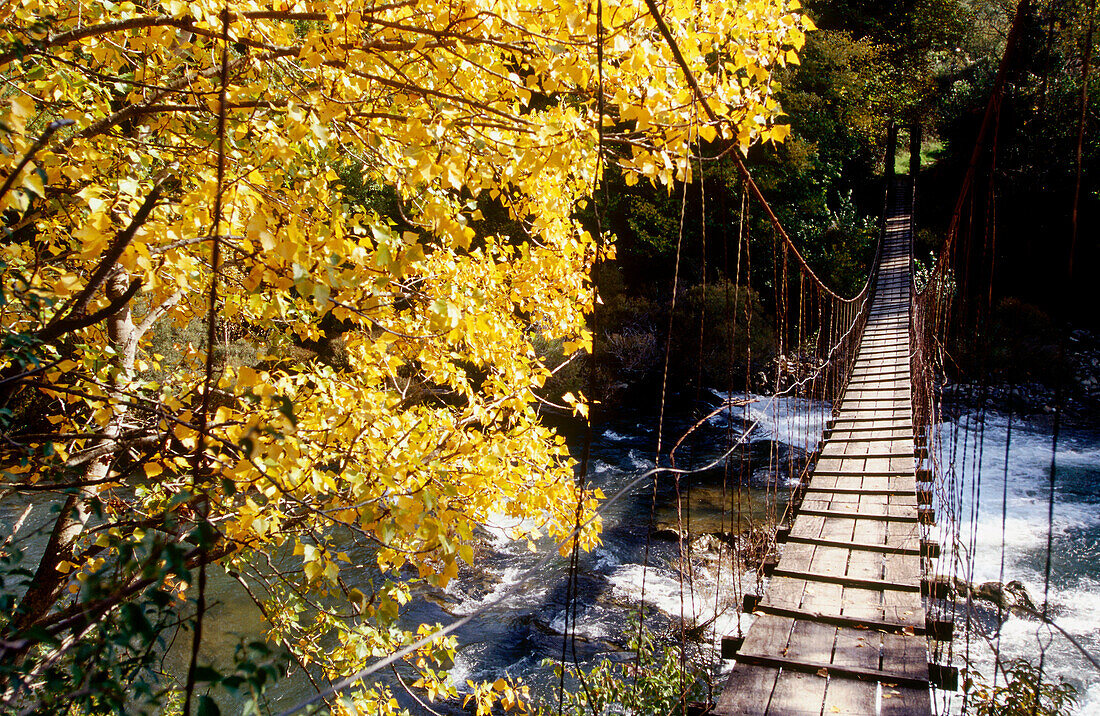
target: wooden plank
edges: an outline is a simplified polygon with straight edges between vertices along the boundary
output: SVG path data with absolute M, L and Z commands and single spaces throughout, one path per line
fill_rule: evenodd
M 863 487 L 855 487 L 849 488 L 834 486 L 822 486 L 818 487 L 811 485 L 805 491 L 807 500 L 813 495 L 849 495 L 872 494 L 901 497 L 904 496 L 913 496 L 915 501 L 915 491 L 910 489 L 881 487 L 883 488 Z
M 860 490 L 873 494 L 885 494 L 897 496 L 900 502 L 908 502 L 903 499 L 917 494 L 917 478 L 914 472 L 899 469 L 886 476 L 870 476 L 862 474 L 847 475 L 827 474 L 814 475 L 807 486 L 807 490 L 834 491 Z
M 853 436 L 841 436 L 833 435 L 828 438 L 828 443 L 834 444 L 839 443 L 869 442 L 873 443 L 878 442 L 884 442 L 903 443 L 912 446 L 914 441 L 911 430 L 908 435 L 889 435 L 877 434 Z M 887 432 L 897 428 L 891 428 L 877 429 L 873 428 L 868 432 L 879 433 Z M 852 432 L 850 431 L 838 431 L 841 432 Z
M 867 551 L 920 556 L 919 536 L 908 540 L 891 542 L 889 536 L 886 543 L 880 544 L 862 541 L 858 542 L 853 542 L 829 540 L 818 537 L 805 536 L 796 534 L 793 529 L 788 538 L 788 543 L 800 543 L 818 546 L 829 546 L 844 547 L 856 551 Z
M 914 511 L 910 515 L 908 510 L 878 512 L 866 510 L 819 509 L 805 504 L 800 508 L 800 513 L 825 517 L 848 518 L 861 520 L 868 524 L 860 526 L 867 527 L 874 522 L 898 522 L 917 523 L 919 519 L 918 514 Z
M 784 670 L 777 681 L 773 698 L 768 711 L 769 716 L 820 716 L 827 684 L 827 680 L 813 673 Z
M 928 716 L 931 712 L 931 701 L 929 689 L 908 687 L 884 683 L 881 688 L 881 705 L 879 716 Z
M 859 435 L 869 432 L 890 431 L 908 431 L 908 437 L 912 435 L 912 427 L 911 423 L 896 425 L 881 426 L 876 424 L 868 425 L 854 425 L 850 427 L 835 427 L 836 422 L 845 422 L 839 419 L 834 422 L 834 427 L 826 429 L 831 433 L 830 440 L 839 433 L 842 436 L 850 436 L 854 441 L 859 439 Z
M 796 660 L 768 654 L 745 653 L 739 655 L 739 663 L 775 667 L 808 673 L 825 673 L 832 677 L 862 679 L 876 681 L 884 681 L 901 685 L 923 687 L 927 688 L 928 680 L 913 679 L 879 669 L 869 669 L 856 666 L 841 665 L 828 662 L 814 662 L 806 660 Z
M 876 633 L 885 633 L 909 635 L 923 635 L 926 630 L 926 625 L 914 625 L 911 619 L 906 621 L 894 621 L 882 618 L 877 614 L 872 617 L 860 617 L 843 614 L 845 603 L 844 598 L 826 607 L 819 606 L 814 609 L 790 607 L 787 602 L 776 599 L 769 588 L 768 600 L 758 605 L 754 613 L 791 618 L 796 620 L 811 621 L 829 625 L 865 631 L 872 630 Z M 793 584 L 798 580 L 786 580 Z
M 886 582 L 882 580 L 866 579 L 857 579 L 852 577 L 827 573 L 794 571 L 790 571 L 778 566 L 773 574 L 774 576 L 791 577 L 808 581 L 837 584 L 844 586 L 850 586 L 881 590 L 892 590 L 906 592 L 919 593 L 921 589 L 920 584 Z
M 825 695 L 827 681 L 816 674 L 784 669 L 777 682 L 769 708 L 770 714 L 780 714 L 804 712 L 809 713 L 819 712 Z M 795 620 L 791 636 L 784 658 L 800 662 L 813 662 L 828 663 L 833 650 L 833 642 L 838 628 L 834 626 L 808 621 Z
M 911 635 L 882 633 L 882 669 L 899 675 L 907 679 L 927 680 L 929 675 L 928 662 L 927 641 L 922 637 Z
M 912 592 L 884 591 L 882 595 L 883 607 L 882 611 L 883 619 L 892 622 L 912 625 L 915 631 L 923 628 L 926 624 L 926 615 L 920 595 Z
M 735 668 L 729 675 L 712 712 L 716 716 L 765 716 L 779 673 L 778 668 L 745 665 Z
M 898 470 L 877 471 L 839 470 L 823 469 L 815 470 L 814 478 L 826 476 L 851 476 L 876 477 L 887 478 L 902 475 L 910 476 L 915 475 L 915 468 L 911 468 L 907 470 L 897 469 Z M 855 458 L 848 457 L 841 459 L 845 462 L 852 462 Z
M 768 713 L 768 706 L 779 675 L 779 668 L 749 664 L 739 658 L 718 701 L 715 713 L 760 716 Z M 763 616 L 755 620 L 749 630 L 741 651 L 746 653 L 773 648 L 785 649 L 794 620 Z
M 840 713 L 864 716 L 877 716 L 878 684 L 856 681 L 851 679 L 835 678 L 830 680 L 829 688 L 823 705 L 824 713 Z M 836 637 L 833 664 L 864 669 L 879 669 L 879 632 L 859 631 L 848 629 L 839 629 Z
M 905 409 L 911 407 L 911 399 L 906 396 L 882 395 L 860 395 L 858 396 L 846 396 L 841 400 L 840 405 L 842 412 L 847 407 L 859 406 L 872 409 L 879 408 L 896 409 Z
M 910 444 L 908 451 L 876 451 L 863 454 L 846 454 L 842 452 L 843 449 L 842 444 L 827 443 L 820 456 L 820 459 L 838 459 L 845 458 L 868 459 L 891 458 L 906 458 L 910 460 L 915 459 L 916 451 Z M 866 441 L 859 444 L 867 445 Z
M 779 565 L 786 569 L 796 571 L 810 569 L 815 554 L 817 550 L 817 546 L 809 543 L 801 542 L 795 542 L 787 544 L 783 549 Z

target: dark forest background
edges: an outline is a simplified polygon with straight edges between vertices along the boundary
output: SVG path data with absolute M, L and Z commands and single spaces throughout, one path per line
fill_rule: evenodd
M 926 267 L 943 241 L 996 77 L 1016 5 L 998 0 L 816 1 L 805 4 L 820 30 L 810 33 L 800 63 L 779 71 L 779 95 L 793 132 L 783 144 L 754 147 L 746 160 L 757 182 L 816 273 L 843 295 L 857 294 L 874 258 L 883 207 L 884 178 L 893 164 L 899 174 L 908 173 L 911 126 L 920 127 L 917 230 L 918 267 Z M 1088 343 L 1099 322 L 1094 288 L 1100 196 L 1100 145 L 1095 128 L 1100 106 L 1096 90 L 1085 97 L 1078 230 L 1070 275 L 1071 219 L 1078 176 L 1076 158 L 1082 108 L 1082 79 L 1088 23 L 1088 2 L 1057 2 L 1026 7 L 1018 44 L 1008 65 L 1001 109 L 988 137 L 960 233 L 961 255 L 983 255 L 982 266 L 993 266 L 993 282 L 961 274 L 956 289 L 978 314 L 983 334 L 954 346 L 956 378 L 967 381 L 977 370 L 973 341 L 985 341 L 981 371 L 995 382 L 1029 382 L 1049 386 L 1081 367 L 1065 355 L 1067 335 Z M 629 186 L 612 175 L 585 218 L 595 227 L 595 210 L 617 239 L 617 255 L 599 268 L 598 359 L 603 393 L 650 383 L 661 371 L 679 245 L 679 280 L 671 332 L 672 366 L 682 383 L 725 387 L 728 375 L 742 375 L 753 346 L 753 370 L 768 363 L 774 311 L 756 297 L 773 295 L 775 237 L 762 213 L 751 206 L 742 217 L 742 187 L 735 165 L 728 159 L 704 162 L 701 181 L 671 191 L 645 184 Z M 735 328 L 727 314 L 739 233 L 748 233 L 752 311 L 740 310 Z M 577 365 L 557 376 L 561 386 L 582 380 L 583 366 Z M 898 127 L 897 153 L 886 157 L 888 126 Z M 716 144 L 702 147 L 703 156 L 719 156 L 726 147 Z M 741 338 L 728 345 L 735 329 Z

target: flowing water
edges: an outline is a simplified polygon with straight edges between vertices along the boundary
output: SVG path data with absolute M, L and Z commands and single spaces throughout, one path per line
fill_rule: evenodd
M 573 637 L 566 646 L 569 562 L 558 558 L 522 586 L 521 596 L 480 615 L 459 632 L 461 646 L 452 675 L 456 684 L 508 675 L 522 678 L 538 694 L 553 701 L 557 680 L 543 661 L 563 657 L 590 666 L 598 657 L 630 658 L 625 651 L 640 604 L 644 606 L 646 626 L 656 635 L 678 640 L 681 626 L 695 629 L 699 645 L 695 652 L 720 671 L 717 648 L 720 637 L 747 628 L 751 618 L 739 614 L 740 597 L 757 586 L 755 573 L 731 573 L 728 548 L 721 562 L 712 539 L 710 551 L 695 549 L 689 567 L 681 562 L 677 530 L 682 523 L 692 535 L 727 534 L 764 526 L 783 505 L 783 485 L 770 480 L 769 464 L 785 464 L 791 456 L 803 454 L 790 444 L 808 441 L 812 421 L 820 421 L 820 412 L 803 401 L 791 400 L 770 404 L 758 396 L 749 396 L 757 402 L 711 418 L 697 430 L 697 440 L 679 449 L 677 467 L 700 468 L 719 461 L 729 444 L 729 434 L 740 436 L 747 426 L 758 421 L 748 441 L 730 455 L 730 477 L 721 461 L 700 473 L 680 479 L 680 515 L 675 480 L 665 474 L 655 485 L 650 477 L 630 485 L 654 466 L 657 421 L 653 409 L 620 410 L 593 435 L 588 482 L 610 496 L 629 486 L 619 500 L 602 508 L 604 528 L 601 547 L 580 556 L 577 585 L 578 607 Z M 438 600 L 448 615 L 465 615 L 495 601 L 500 592 L 513 586 L 552 544 L 542 543 L 537 553 L 502 537 L 510 525 L 498 525 L 494 532 L 502 536 L 480 555 L 478 574 L 462 575 Z M 673 408 L 666 419 L 664 450 L 694 422 Z M 566 432 L 571 444 L 580 446 L 583 436 Z M 720 395 L 707 395 L 711 407 L 721 403 Z
M 644 604 L 647 626 L 670 642 L 679 638 L 681 625 L 699 625 L 694 653 L 719 673 L 726 667 L 717 657 L 718 638 L 748 627 L 751 617 L 738 614 L 741 595 L 759 587 L 754 572 L 731 573 L 729 551 L 695 550 L 689 569 L 681 562 L 677 534 L 677 490 L 667 475 L 657 483 L 645 479 L 604 510 L 603 545 L 580 558 L 575 635 L 565 656 L 587 665 L 602 657 L 626 658 L 633 614 Z M 945 465 L 954 460 L 958 479 L 949 487 L 960 503 L 957 540 L 951 532 L 945 505 L 938 506 L 940 541 L 946 546 L 941 571 L 975 582 L 1021 580 L 1037 604 L 1042 602 L 1045 586 L 1052 437 L 1049 419 L 1010 420 L 1003 413 L 961 413 L 942 427 L 940 453 Z M 553 699 L 557 682 L 543 660 L 562 658 L 569 591 L 569 560 L 557 556 L 531 579 L 527 573 L 552 546 L 546 539 L 535 550 L 507 539 L 508 523 L 490 527 L 473 569 L 466 569 L 445 591 L 424 592 L 405 608 L 407 623 L 448 623 L 469 613 L 478 615 L 457 632 L 460 647 L 451 676 L 457 685 L 507 674 L 523 679 L 545 698 Z M 785 466 L 819 436 L 824 407 L 793 399 L 772 403 L 758 396 L 734 396 L 755 401 L 709 419 L 678 455 L 678 467 L 701 467 L 721 456 L 729 437 L 756 423 L 746 444 L 730 456 L 731 480 L 721 465 L 679 482 L 692 534 L 738 532 L 765 525 L 769 515 L 782 510 L 785 482 L 771 480 L 769 465 Z M 1049 596 L 1054 621 L 1095 655 L 1100 648 L 1100 430 L 1063 430 L 1057 444 Z M 1100 675 L 1057 631 L 1050 636 L 1037 620 L 1011 614 L 999 627 L 994 609 L 971 613 L 978 632 L 967 641 L 958 625 L 955 654 L 969 653 L 976 668 L 988 678 L 993 674 L 991 644 L 998 645 L 1003 658 L 1036 657 L 1047 642 L 1044 669 L 1077 685 L 1081 696 L 1076 713 L 1100 716 Z M 655 406 L 621 407 L 594 434 L 589 482 L 610 496 L 653 467 L 657 423 Z M 226 665 L 238 641 L 262 634 L 262 619 L 241 587 L 229 577 L 214 573 L 211 590 L 216 602 L 207 627 L 203 658 Z M 284 708 L 313 692 L 301 676 L 282 680 L 275 692 L 275 707 Z M 664 449 L 694 421 L 671 400 L 665 430 Z M 166 659 L 170 672 L 182 673 L 189 634 L 183 634 Z M 958 711 L 962 699 L 941 694 L 937 702 L 940 711 Z M 503 605 L 479 611 L 516 586 L 517 594 Z M 440 713 L 464 713 L 458 704 L 434 704 Z M 581 446 L 582 435 L 563 426 L 571 445 Z M 399 698 L 414 713 L 423 712 L 410 698 Z M 970 550 L 975 556 L 971 575 L 963 557 Z M 722 402 L 720 393 L 704 396 L 713 407 Z M 227 714 L 240 710 L 226 703 Z
M 1093 429 L 1061 429 L 1055 449 L 1050 418 L 1014 418 L 994 410 L 985 413 L 963 412 L 943 427 L 939 451 L 943 465 L 954 464 L 958 478 L 952 489 L 961 502 L 957 548 L 949 548 L 955 539 L 940 507 L 940 542 L 946 546 L 941 571 L 976 582 L 1020 580 L 1040 609 L 1047 591 L 1048 537 L 1050 541 L 1049 607 L 1054 623 L 1075 638 L 1083 648 L 1100 661 L 1100 431 Z M 959 637 L 953 645 L 957 655 L 969 652 L 976 668 L 989 682 L 993 676 L 994 651 L 999 649 L 1002 660 L 1024 657 L 1037 664 L 1042 651 L 1044 672 L 1057 679 L 1061 677 L 1078 688 L 1077 714 L 1100 715 L 1100 674 L 1062 633 L 1044 627 L 1042 621 L 1013 613 L 1000 626 L 987 609 L 970 615 L 979 632 L 968 641 Z M 1054 464 L 1053 509 L 1051 514 L 1051 459 Z M 961 708 L 961 699 L 956 695 L 950 706 Z M 972 567 L 966 564 L 965 553 L 973 553 Z
M 1047 418 L 1010 419 L 1006 414 L 988 410 L 983 415 L 963 411 L 941 426 L 940 456 L 957 477 L 947 488 L 955 497 L 957 520 L 948 519 L 950 506 L 938 505 L 939 540 L 945 546 L 940 571 L 975 583 L 1021 581 L 1038 606 L 1043 603 L 1045 584 L 1052 447 L 1052 422 Z M 721 671 L 714 652 L 719 637 L 748 627 L 750 617 L 738 616 L 739 595 L 757 587 L 755 574 L 716 573 L 712 562 L 695 569 L 693 589 L 682 597 L 676 542 L 652 540 L 647 564 L 645 546 L 654 492 L 648 482 L 606 512 L 604 546 L 581 560 L 578 658 L 584 661 L 623 648 L 629 612 L 644 600 L 651 624 L 671 630 L 682 620 L 711 623 L 699 652 Z M 1096 658 L 1100 652 L 1100 430 L 1062 428 L 1056 449 L 1049 591 L 1050 612 L 1055 622 Z M 566 564 L 563 560 L 518 602 L 469 628 L 456 667 L 459 678 L 495 678 L 502 670 L 524 678 L 552 695 L 555 684 L 540 661 L 561 656 L 565 611 Z M 957 666 L 964 655 L 987 680 L 992 679 L 995 648 L 1004 660 L 1025 656 L 1036 663 L 1042 649 L 1045 676 L 1068 681 L 1079 690 L 1075 714 L 1100 715 L 1100 674 L 1067 638 L 1025 615 L 1007 614 L 999 622 L 995 608 L 978 602 L 971 612 L 972 636 L 965 637 L 966 607 L 960 610 L 953 649 Z M 763 522 L 773 501 L 767 477 L 769 462 L 783 461 L 813 441 L 820 428 L 820 407 L 793 400 L 770 405 L 758 396 L 747 396 L 755 400 L 746 413 L 735 407 L 732 420 L 735 433 L 759 419 L 747 450 L 732 457 L 736 464 L 751 457 L 752 476 L 741 502 L 742 529 L 749 520 Z M 655 420 L 652 411 L 618 415 L 595 439 L 592 482 L 609 494 L 652 465 Z M 691 530 L 697 533 L 730 531 L 730 490 L 711 474 L 691 482 Z M 517 577 L 533 558 L 519 548 L 502 546 L 487 566 L 506 582 Z M 695 464 L 710 462 L 725 444 L 726 422 L 723 416 L 712 419 L 702 434 Z M 658 527 L 675 521 L 675 495 L 667 485 L 657 488 L 653 521 Z M 939 712 L 958 712 L 964 699 L 940 693 L 936 705 Z M 690 423 L 682 416 L 673 416 L 665 434 L 676 435 Z M 470 610 L 493 595 L 469 595 L 463 603 Z

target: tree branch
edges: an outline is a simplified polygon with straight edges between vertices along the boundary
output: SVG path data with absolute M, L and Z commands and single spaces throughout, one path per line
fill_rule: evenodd
M 85 287 L 73 302 L 68 310 L 55 316 L 45 327 L 36 333 L 36 337 L 46 342 L 55 340 L 66 333 L 92 324 L 115 313 L 128 303 L 141 287 L 140 281 L 134 280 L 124 293 L 112 302 L 105 308 L 90 315 L 84 314 L 93 297 L 105 284 L 118 261 L 135 236 L 138 228 L 143 225 L 150 215 L 160 197 L 164 179 L 161 179 L 152 189 L 128 226 L 117 234 Z
M 0 189 L 0 197 L 3 197 L 10 190 L 16 179 L 33 158 L 36 153 L 44 146 L 58 129 L 73 125 L 75 120 L 64 119 L 52 121 L 38 138 L 13 171 L 8 175 Z

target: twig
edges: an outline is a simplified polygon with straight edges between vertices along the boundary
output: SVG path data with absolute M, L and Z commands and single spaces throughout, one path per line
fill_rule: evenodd
M 57 130 L 74 124 L 74 119 L 53 120 L 38 138 L 16 167 L 7 177 L 4 183 L 0 188 L 0 197 L 6 195 L 23 169 L 28 165 L 38 151 L 47 144 L 49 140 Z

